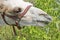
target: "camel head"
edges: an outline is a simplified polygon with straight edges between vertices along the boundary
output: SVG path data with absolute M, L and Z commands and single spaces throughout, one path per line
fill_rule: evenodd
M 15 21 L 18 21 L 19 20 L 20 21 L 18 22 L 20 27 L 21 26 L 30 26 L 28 25 L 37 26 L 44 26 L 50 23 L 52 20 L 51 16 L 47 14 L 47 13 L 42 10 L 38 8 L 34 7 L 32 3 L 26 2 L 22 0 L 1 0 L 0 3 L 0 14 L 2 14 L 4 12 L 7 14 L 5 15 L 14 16 L 16 17 L 14 18 L 13 19 L 8 17 L 9 16 L 5 16 L 6 21 L 10 24 L 15 24 Z M 19 19 L 19 15 L 20 17 L 21 15 L 25 10 L 25 8 L 26 10 L 28 5 L 29 6 L 30 4 L 31 6 L 27 11 L 25 15 L 24 13 L 24 15 L 20 20 Z M 5 24 L 3 21 L 2 22 Z M 0 20 L 1 20 L 1 19 L 0 18 Z M 1 23 L 0 22 L 0 24 L 1 24 Z

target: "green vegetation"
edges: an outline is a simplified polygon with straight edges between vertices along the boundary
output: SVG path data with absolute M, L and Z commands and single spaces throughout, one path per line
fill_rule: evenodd
M 41 27 L 35 27 L 33 26 L 23 28 L 25 29 L 18 30 L 16 27 L 17 36 L 14 36 L 13 34 L 12 27 L 8 26 L 0 27 L 0 40 L 60 40 L 60 5 L 57 0 L 34 0 L 33 4 L 34 2 L 34 6 L 35 6 L 43 10 L 48 13 L 48 14 L 52 16 L 53 20 L 51 23 L 43 28 Z

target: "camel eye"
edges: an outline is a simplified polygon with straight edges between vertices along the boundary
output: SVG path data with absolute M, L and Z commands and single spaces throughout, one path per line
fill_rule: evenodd
M 16 13 L 17 13 L 21 12 L 21 8 L 17 7 L 13 10 L 15 14 Z

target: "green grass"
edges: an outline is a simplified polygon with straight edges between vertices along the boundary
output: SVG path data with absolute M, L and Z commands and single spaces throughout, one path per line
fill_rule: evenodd
M 34 3 L 34 6 L 39 8 L 43 10 L 48 13 L 48 14 L 52 16 L 53 20 L 51 23 L 43 28 L 41 27 L 35 27 L 33 26 L 23 28 L 25 29 L 18 30 L 16 27 L 17 36 L 15 36 L 13 35 L 12 26 L 8 26 L 0 27 L 0 40 L 60 40 L 60 4 L 57 3 L 57 0 L 36 0 L 32 3 Z

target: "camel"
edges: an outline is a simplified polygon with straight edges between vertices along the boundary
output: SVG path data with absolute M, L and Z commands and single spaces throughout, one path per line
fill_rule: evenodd
M 8 25 L 13 25 L 14 26 L 14 25 L 17 26 L 18 29 L 20 29 L 21 27 L 23 27 L 23 26 L 30 26 L 31 25 L 31 26 L 36 26 L 37 27 L 37 26 L 43 27 L 48 24 L 52 21 L 52 17 L 42 10 L 38 8 L 33 6 L 33 4 L 29 2 L 26 2 L 24 0 L 0 0 L 0 24 L 2 26 L 8 24 Z M 4 21 L 4 20 L 6 20 Z M 16 25 L 16 24 L 18 24 Z M 2 15 L 2 16 L 1 15 Z M 6 21 L 6 22 L 5 22 Z M 13 27 L 14 28 L 14 27 Z M 15 29 L 14 29 L 15 30 Z

